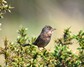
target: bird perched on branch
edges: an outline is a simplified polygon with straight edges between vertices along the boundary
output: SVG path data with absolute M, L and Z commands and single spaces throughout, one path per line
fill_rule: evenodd
M 57 29 L 51 27 L 51 26 L 46 25 L 42 30 L 40 34 L 36 40 L 33 44 L 39 47 L 43 47 L 43 48 L 50 42 L 53 31 Z M 28 46 L 30 44 L 25 44 L 22 46 Z

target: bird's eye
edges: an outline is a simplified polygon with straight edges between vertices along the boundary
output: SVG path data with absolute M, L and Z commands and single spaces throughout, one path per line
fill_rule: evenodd
M 49 28 L 48 25 L 47 28 Z

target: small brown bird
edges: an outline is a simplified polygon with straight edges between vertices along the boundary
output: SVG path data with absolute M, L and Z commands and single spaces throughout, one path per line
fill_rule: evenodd
M 43 48 L 50 42 L 52 34 L 55 29 L 56 28 L 52 28 L 51 26 L 46 25 L 42 30 L 40 34 L 36 40 L 33 44 L 39 47 L 43 47 Z M 26 46 L 30 44 L 25 44 L 22 46 Z

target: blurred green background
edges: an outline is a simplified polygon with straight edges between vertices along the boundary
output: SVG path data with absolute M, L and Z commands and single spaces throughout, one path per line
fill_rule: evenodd
M 1 45 L 0 46 L 3 46 L 3 41 L 3 40 L 5 36 L 10 40 L 8 41 L 12 41 L 14 42 L 16 38 L 18 35 L 17 36 L 17 31 L 19 28 L 19 26 L 23 25 L 23 26 L 28 28 L 28 36 L 33 37 L 31 36 L 37 37 L 39 34 L 41 30 L 45 25 L 49 25 L 57 29 L 54 33 L 52 37 L 52 39 L 48 46 L 47 47 L 52 50 L 54 46 L 55 45 L 51 45 L 51 43 L 53 44 L 55 39 L 61 37 L 63 34 L 64 29 L 68 28 L 66 27 L 71 27 L 71 29 L 69 30 L 71 30 L 73 34 L 78 32 L 79 30 L 83 30 L 84 28 L 84 0 L 7 0 L 9 4 L 15 8 L 13 10 L 12 8 L 12 13 L 6 13 L 8 14 L 4 15 L 4 19 L 0 19 L 0 23 L 2 23 L 1 27 L 0 27 L 2 30 L 0 32 L 0 43 Z M 75 50 L 77 46 L 77 42 L 75 45 L 71 46 L 72 51 L 74 47 Z

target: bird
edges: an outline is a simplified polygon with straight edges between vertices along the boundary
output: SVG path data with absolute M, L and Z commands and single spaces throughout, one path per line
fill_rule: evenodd
M 43 48 L 48 45 L 49 41 L 50 43 L 51 37 L 52 35 L 54 30 L 55 30 L 57 29 L 50 27 L 52 26 L 46 25 L 45 25 L 42 30 L 40 34 L 35 41 L 36 42 L 31 43 L 34 45 L 38 46 L 39 47 L 43 47 Z M 25 44 L 22 46 L 28 46 L 30 44 Z

